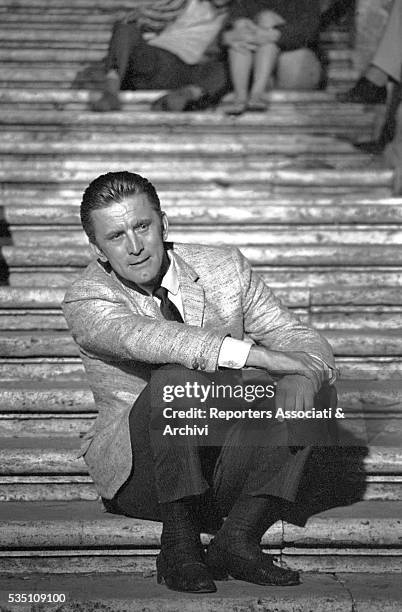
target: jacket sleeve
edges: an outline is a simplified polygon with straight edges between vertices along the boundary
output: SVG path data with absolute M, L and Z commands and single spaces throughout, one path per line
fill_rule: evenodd
M 258 344 L 262 345 L 271 350 L 286 351 L 301 351 L 316 355 L 331 367 L 335 367 L 333 354 L 330 345 L 319 332 L 304 324 L 286 308 L 256 272 L 252 270 L 250 263 L 238 250 L 234 248 L 233 255 L 240 279 L 240 283 L 243 288 L 242 293 L 244 320 L 244 332 Z
M 175 363 L 194 369 L 196 363 L 204 365 L 207 371 L 216 371 L 219 352 L 225 335 L 213 329 L 208 330 L 197 327 L 136 314 L 111 289 L 97 285 L 96 296 L 67 294 L 63 303 L 63 310 L 74 339 L 84 353 L 113 362 L 138 361 L 157 364 L 166 363 Z

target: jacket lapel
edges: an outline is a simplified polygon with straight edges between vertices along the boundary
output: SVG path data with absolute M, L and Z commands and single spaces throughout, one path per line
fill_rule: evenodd
M 205 305 L 205 294 L 202 285 L 198 283 L 199 276 L 177 253 L 173 252 L 178 279 L 181 292 L 184 312 L 184 319 L 186 324 L 201 327 L 203 322 Z

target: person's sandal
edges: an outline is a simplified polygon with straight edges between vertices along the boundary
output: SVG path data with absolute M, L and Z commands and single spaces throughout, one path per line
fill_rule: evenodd
M 247 104 L 246 106 L 246 101 L 243 101 L 236 99 L 231 102 L 224 105 L 224 110 L 225 114 L 234 116 L 238 116 L 244 113 L 246 110 Z
M 247 110 L 253 112 L 263 112 L 267 111 L 267 104 L 262 98 L 258 97 L 250 97 L 247 104 Z

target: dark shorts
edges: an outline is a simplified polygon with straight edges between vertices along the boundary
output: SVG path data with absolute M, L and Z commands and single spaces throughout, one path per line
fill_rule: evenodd
M 214 94 L 228 87 L 229 80 L 226 62 L 214 60 L 194 65 L 187 64 L 175 55 L 164 49 L 149 45 L 146 41 L 142 41 L 132 52 L 124 79 L 122 83 L 122 89 L 175 89 L 192 84 L 201 86 L 207 93 Z

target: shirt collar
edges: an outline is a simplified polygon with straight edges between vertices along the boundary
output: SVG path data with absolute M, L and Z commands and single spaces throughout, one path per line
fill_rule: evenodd
M 179 282 L 175 263 L 174 259 L 171 255 L 170 251 L 167 251 L 168 259 L 169 257 L 170 264 L 167 271 L 161 281 L 161 286 L 165 287 L 170 294 L 177 295 L 179 291 Z

